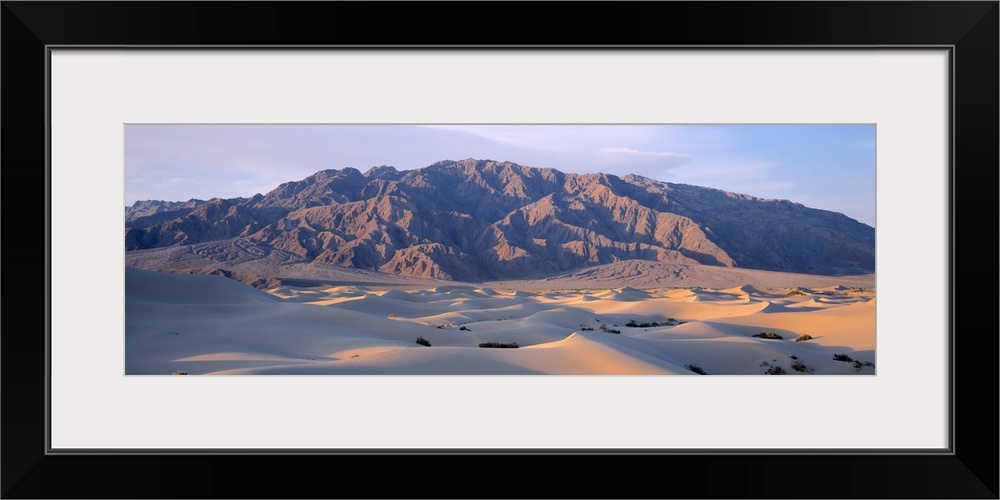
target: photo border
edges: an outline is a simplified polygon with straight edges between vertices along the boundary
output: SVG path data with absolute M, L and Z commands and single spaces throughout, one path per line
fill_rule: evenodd
M 952 46 L 953 129 L 951 255 L 953 381 L 974 381 L 974 385 L 952 385 L 953 453 L 942 455 L 902 455 L 798 453 L 765 457 L 767 466 L 783 471 L 808 470 L 808 477 L 768 477 L 753 454 L 706 453 L 693 456 L 643 456 L 687 481 L 646 480 L 636 470 L 621 470 L 640 457 L 614 457 L 615 471 L 605 481 L 590 474 L 580 485 L 555 484 L 550 491 L 563 495 L 620 497 L 638 487 L 665 497 L 688 488 L 686 497 L 882 497 L 997 498 L 997 462 L 983 462 L 981 457 L 996 457 L 996 429 L 981 429 L 975 421 L 996 422 L 997 408 L 989 384 L 997 382 L 996 336 L 954 343 L 954 329 L 996 332 L 996 318 L 981 316 L 963 300 L 962 317 L 955 316 L 954 285 L 992 297 L 997 291 L 980 283 L 956 279 L 959 262 L 995 262 L 996 224 L 977 226 L 974 240 L 959 247 L 954 225 L 959 216 L 996 217 L 997 121 L 997 2 L 950 2 L 724 4 L 680 2 L 671 4 L 581 5 L 579 15 L 610 26 L 615 41 L 646 47 L 771 47 L 815 49 L 820 45 L 858 48 Z M 53 456 L 45 439 L 48 402 L 40 390 L 47 381 L 46 343 L 50 310 L 37 299 L 49 296 L 49 231 L 47 101 L 42 105 L 48 86 L 48 47 L 97 47 L 113 45 L 247 47 L 280 44 L 297 49 L 305 45 L 380 44 L 400 46 L 413 39 L 441 47 L 435 27 L 409 21 L 436 9 L 475 12 L 475 6 L 336 4 L 333 31 L 316 12 L 321 4 L 221 3 L 132 4 L 118 3 L 3 2 L 4 131 L 3 165 L 7 168 L 8 186 L 46 186 L 45 233 L 28 243 L 8 240 L 2 251 L 19 266 L 45 270 L 44 290 L 7 299 L 8 310 L 46 318 L 43 332 L 18 332 L 9 326 L 3 337 L 3 497 L 212 496 L 191 481 L 205 476 L 198 468 L 271 463 L 301 464 L 321 457 L 202 455 L 155 456 L 142 454 Z M 296 497 L 296 485 L 275 476 L 238 484 L 246 469 L 212 477 L 226 496 Z M 526 471 L 559 471 L 584 464 L 583 457 L 514 457 L 525 450 L 507 455 L 497 462 Z M 413 455 L 427 454 L 427 450 L 406 456 L 374 452 L 375 456 L 341 458 L 336 465 L 342 473 L 367 467 L 414 466 Z M 510 4 L 503 14 L 491 13 L 489 22 L 552 30 L 553 20 Z M 8 234 L 38 234 L 38 209 L 28 204 L 7 205 Z M 416 485 L 406 480 L 392 490 L 380 489 L 379 496 L 447 495 L 448 485 Z M 656 19 L 720 19 L 720 23 L 696 23 L 653 36 Z M 524 496 L 519 484 L 495 484 L 490 496 Z M 581 35 L 569 26 L 564 38 L 595 45 L 603 37 Z M 482 50 L 489 41 L 472 37 L 463 46 Z M 79 478 L 83 468 L 91 474 L 89 481 L 54 481 L 50 478 Z M 740 471 L 735 481 L 719 481 L 720 471 Z M 421 457 L 428 468 L 444 457 Z M 627 48 L 591 45 L 576 48 Z M 996 310 L 993 302 L 979 313 Z M 742 22 L 754 20 L 752 31 Z
M 948 201 L 948 50 L 940 48 L 867 51 L 836 49 L 807 53 L 777 49 L 575 51 L 329 50 L 320 51 L 68 50 L 52 50 L 52 255 L 51 398 L 52 453 L 141 450 L 218 451 L 307 448 L 321 452 L 511 450 L 589 453 L 636 449 L 667 453 L 714 451 L 946 452 L 949 445 L 946 240 Z M 618 123 L 674 119 L 769 123 L 778 115 L 799 123 L 837 123 L 860 118 L 880 125 L 879 156 L 879 316 L 881 376 L 869 378 L 803 378 L 575 377 L 212 377 L 121 380 L 122 312 L 120 217 L 122 174 L 121 125 L 155 117 L 159 120 L 263 119 L 272 123 L 306 123 L 332 117 L 363 122 L 374 116 L 396 124 L 457 114 L 470 118 L 532 122 L 557 117 L 574 124 L 586 119 Z M 729 416 L 785 399 L 798 392 L 785 412 L 800 425 L 772 425 L 749 434 Z M 434 76 L 457 71 L 467 74 L 534 74 L 522 91 L 509 93 L 499 79 L 445 91 Z M 710 98 L 700 90 L 736 68 L 744 68 L 748 86 L 722 85 L 729 97 Z M 594 68 L 617 68 L 574 88 L 586 101 L 561 97 L 568 76 Z M 419 434 L 399 419 L 383 417 L 402 402 L 425 419 Z M 277 97 L 245 113 L 246 104 L 277 86 L 296 85 L 296 96 Z M 907 288 L 926 287 L 922 315 L 908 315 Z M 396 85 L 376 91 L 369 82 L 394 82 L 397 71 L 416 81 L 392 96 Z M 648 82 L 621 100 L 606 92 L 633 79 Z M 524 408 L 562 425 L 525 427 Z M 197 400 L 200 419 L 177 420 L 173 412 Z M 253 431 L 267 422 L 298 422 L 288 431 Z M 74 283 L 90 283 L 95 271 L 105 279 L 80 297 Z M 513 426 L 525 431 L 505 436 L 479 430 Z M 582 111 L 580 106 L 596 95 L 608 95 L 608 101 Z M 261 68 L 282 68 L 280 77 L 254 78 Z M 698 408 L 699 413 L 672 411 L 678 401 Z M 836 411 L 838 400 L 869 411 Z M 829 94 L 829 103 L 791 105 Z M 912 180 L 905 191 L 887 188 L 903 178 Z M 630 415 L 628 427 L 613 425 L 615 415 Z M 552 95 L 540 114 L 534 106 L 543 95 Z M 915 239 L 913 219 L 930 235 Z M 86 411 L 97 404 L 107 409 L 108 417 Z M 203 86 L 186 86 L 195 74 L 206 80 Z M 81 331 L 71 317 L 91 319 Z M 804 422 L 824 433 L 801 433 Z M 479 103 L 480 96 L 497 93 L 496 101 Z M 865 76 L 878 80 L 862 93 Z M 337 394 L 334 398 L 310 399 L 309 394 Z M 339 408 L 345 400 L 371 403 Z M 77 250 L 73 245 L 88 238 L 93 242 Z M 162 427 L 162 432 L 145 433 L 146 426 Z M 671 398 L 648 398 L 643 395 L 667 393 Z M 934 273 L 913 273 L 924 265 Z M 920 394 L 908 389 L 927 384 Z

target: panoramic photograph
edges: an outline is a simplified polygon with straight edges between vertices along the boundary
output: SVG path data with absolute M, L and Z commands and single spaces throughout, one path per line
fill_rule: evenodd
M 874 124 L 622 125 L 617 124 L 513 125 L 125 124 L 124 129 L 124 375 L 730 375 L 876 375 L 875 128 Z

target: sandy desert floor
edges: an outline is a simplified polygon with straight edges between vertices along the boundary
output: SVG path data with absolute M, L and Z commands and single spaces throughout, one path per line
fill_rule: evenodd
M 621 277 L 576 273 L 543 280 L 478 284 L 450 284 L 433 287 L 344 285 L 301 288 L 284 286 L 265 292 L 220 276 L 163 273 L 125 268 L 125 375 L 215 374 L 246 375 L 611 375 L 696 375 L 696 371 L 711 375 L 875 375 L 875 293 L 873 276 L 840 278 L 726 269 L 732 287 L 676 286 L 699 281 L 679 279 L 664 287 L 630 278 L 642 288 L 621 285 Z M 517 344 L 516 348 L 483 348 L 480 343 Z M 778 340 L 754 337 L 764 331 L 780 336 Z M 700 284 L 725 284 L 725 279 L 708 280 Z M 430 347 L 415 342 L 423 338 Z

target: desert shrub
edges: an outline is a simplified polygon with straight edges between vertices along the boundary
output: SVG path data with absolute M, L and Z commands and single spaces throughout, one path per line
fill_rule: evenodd
M 185 371 L 183 370 L 178 370 L 174 372 L 173 371 L 173 375 L 185 375 L 189 374 Z
M 675 322 L 676 320 L 676 319 L 672 317 L 668 317 L 667 320 L 669 322 Z
M 798 290 L 791 290 L 786 294 L 787 296 L 804 295 L 804 294 L 802 291 Z
M 389 318 L 387 319 L 393 319 L 397 317 L 398 316 L 394 313 L 390 313 L 387 317 Z
M 863 362 L 854 360 L 853 363 L 854 370 L 857 372 L 860 372 L 862 367 L 866 366 L 869 367 L 874 368 L 874 364 L 870 362 Z
M 460 329 L 460 331 L 470 331 L 470 329 L 465 326 L 461 326 Z
M 760 338 L 765 339 L 782 339 L 783 337 L 775 333 L 764 330 L 759 333 L 753 335 L 752 337 Z
M 793 369 L 798 372 L 804 372 L 806 368 L 804 364 L 800 361 L 795 361 L 790 365 L 792 369 Z
M 643 328 L 658 327 L 661 325 L 656 322 L 648 322 L 638 323 L 634 320 L 630 320 L 629 322 L 624 325 L 625 327 L 638 328 Z
M 806 341 L 814 339 L 813 338 L 813 337 L 807 334 L 803 334 L 795 339 L 795 342 L 802 342 Z
M 416 341 L 414 341 L 418 344 L 429 347 L 431 346 L 431 343 L 427 340 L 422 337 L 417 337 Z
M 708 375 L 708 373 L 704 371 L 701 367 L 696 364 L 689 364 L 684 366 L 689 369 L 691 371 L 700 375 Z
M 607 327 L 607 325 L 603 324 L 599 326 L 600 331 L 617 334 L 621 334 L 620 330 L 612 328 Z
M 493 342 L 485 342 L 477 344 L 481 348 L 519 348 L 518 344 L 514 342 L 509 343 Z
M 784 370 L 779 366 L 771 366 L 765 373 L 765 374 L 772 375 L 781 375 L 785 374 Z
M 593 331 L 596 330 L 592 327 L 585 327 L 585 326 L 580 328 L 581 331 Z
M 353 355 L 349 357 L 352 358 L 357 358 L 362 356 L 359 354 L 353 354 Z
M 847 362 L 851 362 L 855 361 L 852 358 L 845 354 L 834 354 L 833 359 L 839 361 Z

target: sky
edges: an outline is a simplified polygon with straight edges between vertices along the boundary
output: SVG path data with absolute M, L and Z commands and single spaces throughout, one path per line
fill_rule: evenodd
M 567 173 L 601 172 L 621 176 L 631 173 L 662 181 L 710 187 L 763 198 L 786 199 L 811 207 L 838 212 L 875 227 L 875 125 L 159 125 L 129 124 L 125 126 L 125 206 L 141 200 L 185 201 L 191 199 L 248 197 L 269 192 L 283 182 L 299 180 L 324 169 L 356 168 L 363 172 L 372 166 L 387 165 L 406 170 L 424 167 L 441 160 L 483 159 L 510 161 L 524 166 L 554 168 Z

